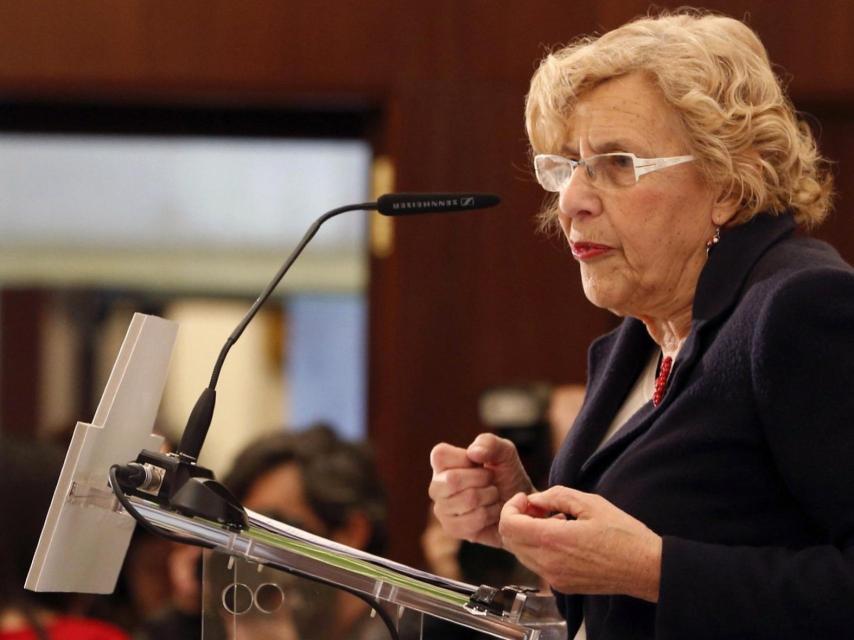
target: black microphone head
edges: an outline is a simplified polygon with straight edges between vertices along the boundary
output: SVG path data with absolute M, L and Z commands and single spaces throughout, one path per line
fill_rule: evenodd
M 377 211 L 383 215 L 392 216 L 427 213 L 459 212 L 486 208 L 498 205 L 501 200 L 499 196 L 493 194 L 473 193 L 392 193 L 380 196 L 377 201 Z

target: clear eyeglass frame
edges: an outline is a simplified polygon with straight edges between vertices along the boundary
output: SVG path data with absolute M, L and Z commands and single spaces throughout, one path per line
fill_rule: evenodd
M 580 160 L 575 160 L 558 155 L 546 154 L 538 154 L 534 156 L 534 169 L 539 184 L 548 192 L 558 192 L 564 187 L 578 167 L 584 167 L 591 184 L 596 186 L 619 187 L 635 186 L 642 176 L 665 168 L 692 161 L 696 158 L 692 155 L 651 158 L 640 158 L 630 152 L 615 152 L 594 155 Z

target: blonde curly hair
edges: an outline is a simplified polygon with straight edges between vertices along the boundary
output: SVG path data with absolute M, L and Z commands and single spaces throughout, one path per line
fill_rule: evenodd
M 720 187 L 723 194 L 736 197 L 741 206 L 731 224 L 743 223 L 764 210 L 775 215 L 790 209 L 798 223 L 809 228 L 820 223 L 830 211 L 833 187 L 829 163 L 821 156 L 808 125 L 799 119 L 781 84 L 773 72 L 766 51 L 758 36 L 741 21 L 691 9 L 637 19 L 599 37 L 585 36 L 546 56 L 533 76 L 526 102 L 526 126 L 533 153 L 555 153 L 561 147 L 568 117 L 579 97 L 599 84 L 613 78 L 636 72 L 648 74 L 680 117 L 699 168 L 709 183 Z M 554 198 L 541 215 L 546 227 L 556 220 L 556 202 Z

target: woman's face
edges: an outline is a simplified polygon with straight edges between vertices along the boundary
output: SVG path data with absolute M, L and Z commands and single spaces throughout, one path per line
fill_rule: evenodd
M 595 187 L 584 170 L 576 171 L 559 194 L 559 221 L 575 257 L 580 263 L 583 289 L 592 303 L 621 315 L 629 315 L 640 318 L 665 320 L 691 308 L 698 277 L 706 259 L 705 244 L 712 236 L 721 214 L 716 203 L 717 195 L 704 181 L 696 165 L 690 161 L 642 176 L 636 185 L 625 187 Z M 641 158 L 666 157 L 691 154 L 681 122 L 655 86 L 639 73 L 608 80 L 582 96 L 569 120 L 562 155 L 576 159 L 607 152 L 631 152 Z

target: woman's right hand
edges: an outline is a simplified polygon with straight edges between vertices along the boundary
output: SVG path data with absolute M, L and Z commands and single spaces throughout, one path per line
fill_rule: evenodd
M 430 459 L 433 475 L 429 488 L 429 495 L 434 502 L 434 513 L 446 532 L 459 538 L 496 547 L 502 547 L 498 529 L 499 516 L 505 502 L 519 492 L 529 493 L 533 491 L 533 486 L 521 463 L 515 445 L 510 441 L 488 433 L 480 434 L 466 449 L 445 443 L 437 444 L 431 452 Z

